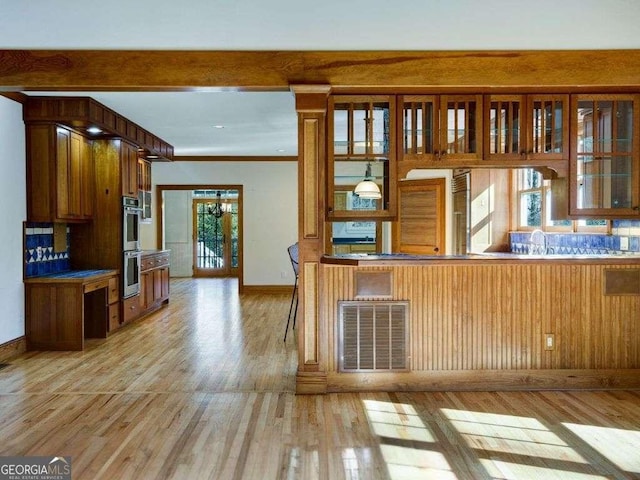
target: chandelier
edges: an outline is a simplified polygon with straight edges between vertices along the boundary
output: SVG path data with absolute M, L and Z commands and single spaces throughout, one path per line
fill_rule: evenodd
M 214 217 L 219 219 L 226 213 L 231 212 L 232 206 L 230 203 L 222 202 L 221 197 L 221 191 L 218 190 L 216 194 L 216 202 L 213 204 L 207 204 L 207 213 L 214 216 Z

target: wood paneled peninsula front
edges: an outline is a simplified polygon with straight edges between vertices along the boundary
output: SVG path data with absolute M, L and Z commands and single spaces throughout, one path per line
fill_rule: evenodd
M 319 315 L 324 321 L 318 327 L 318 355 L 322 369 L 326 368 L 326 391 L 488 390 L 599 388 L 640 388 L 640 324 L 637 313 L 640 309 L 640 256 L 536 256 L 505 254 L 461 256 L 363 255 L 323 256 L 318 267 L 321 271 Z M 358 361 L 383 355 L 379 362 L 358 367 Z M 393 325 L 388 328 L 386 304 L 399 305 L 398 310 L 389 310 Z M 402 304 L 406 305 L 406 333 L 402 328 Z M 388 365 L 386 356 L 394 357 L 389 371 L 377 370 Z M 372 314 L 373 306 L 382 306 L 383 315 Z

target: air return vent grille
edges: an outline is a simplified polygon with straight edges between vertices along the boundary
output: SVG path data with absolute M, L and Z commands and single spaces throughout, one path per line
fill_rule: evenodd
M 407 318 L 408 306 L 407 302 L 350 302 L 338 302 L 340 316 L 339 323 L 339 365 L 340 371 L 348 372 L 359 371 L 395 371 L 408 369 L 408 323 Z

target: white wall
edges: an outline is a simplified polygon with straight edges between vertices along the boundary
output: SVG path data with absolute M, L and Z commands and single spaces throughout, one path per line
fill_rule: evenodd
M 193 275 L 193 220 L 192 200 L 193 198 L 191 190 L 177 190 L 173 191 L 165 191 L 163 208 L 164 216 L 163 226 L 164 228 L 164 243 L 163 248 L 171 249 L 171 267 L 170 272 L 172 277 L 189 277 Z
M 286 248 L 297 240 L 298 205 L 297 188 L 297 161 L 278 162 L 249 161 L 237 162 L 179 162 L 166 163 L 160 162 L 152 164 L 152 178 L 155 202 L 156 185 L 243 185 L 243 273 L 245 285 L 286 285 L 293 284 L 294 278 Z M 143 249 L 158 248 L 156 236 L 156 227 L 158 208 L 153 204 L 153 224 L 144 225 L 141 238 Z M 188 220 L 185 224 L 191 230 L 191 224 Z
M 0 303 L 2 310 L 0 317 L 0 345 L 24 335 L 23 245 L 23 222 L 26 218 L 26 198 L 25 135 L 21 104 L 0 96 L 0 198 L 2 226 L 0 230 L 0 256 L 2 263 L 0 270 Z

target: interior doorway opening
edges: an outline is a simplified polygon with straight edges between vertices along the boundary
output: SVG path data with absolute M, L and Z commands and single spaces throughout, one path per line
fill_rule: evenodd
M 229 277 L 238 277 L 240 241 L 239 236 L 239 191 L 235 189 L 226 189 L 208 190 L 193 190 L 193 227 L 194 249 L 194 277 L 220 276 Z
M 238 292 L 242 293 L 244 289 L 243 270 L 243 186 L 235 184 L 189 184 L 185 185 L 157 185 L 155 194 L 158 211 L 157 234 L 158 244 L 172 251 L 172 277 L 224 277 L 237 278 Z

